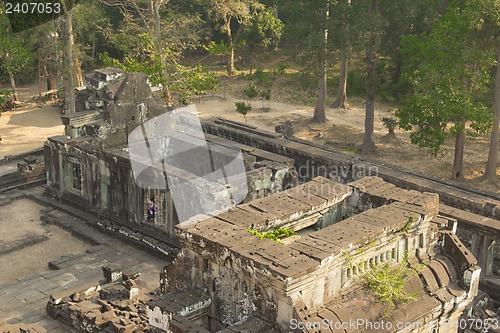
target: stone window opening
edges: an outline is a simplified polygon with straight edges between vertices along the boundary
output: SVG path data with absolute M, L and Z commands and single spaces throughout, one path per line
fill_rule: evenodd
M 164 204 L 165 200 L 164 199 L 165 194 L 159 190 L 155 190 L 147 189 L 144 192 L 144 196 L 143 200 L 144 204 L 144 222 L 154 224 L 155 226 L 159 224 L 163 219 L 163 213 L 165 205 Z M 148 220 L 149 201 L 154 198 L 155 217 L 149 221 Z
M 82 190 L 82 176 L 81 165 L 80 165 L 75 162 L 73 162 L 71 163 L 72 167 L 72 188 L 77 190 L 80 191 Z

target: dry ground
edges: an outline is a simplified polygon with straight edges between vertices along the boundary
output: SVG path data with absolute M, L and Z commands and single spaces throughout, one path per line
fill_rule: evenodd
M 253 110 L 247 115 L 248 123 L 272 131 L 276 125 L 286 120 L 293 120 L 296 136 L 319 143 L 339 147 L 352 154 L 362 141 L 364 126 L 364 101 L 358 97 L 349 99 L 350 106 L 349 110 L 327 109 L 327 124 L 315 124 L 310 121 L 313 111 L 313 105 L 301 105 L 285 103 L 280 101 L 295 100 L 288 94 L 281 93 L 265 104 L 271 109 L 268 113 L 261 110 L 262 103 L 259 99 L 252 102 Z M 396 130 L 397 140 L 388 140 L 383 137 L 388 133 L 380 118 L 393 115 L 396 107 L 379 102 L 376 106 L 374 139 L 380 151 L 370 157 L 380 162 L 392 164 L 425 174 L 447 179 L 450 177 L 453 158 L 454 139 L 447 139 L 444 149 L 447 153 L 444 157 L 436 158 L 428 156 L 425 150 L 411 144 L 408 132 Z M 16 110 L 3 113 L 0 119 L 0 134 L 2 138 L 0 145 L 0 159 L 5 155 L 19 153 L 40 147 L 48 136 L 63 134 L 63 127 L 60 123 L 60 109 L 50 104 L 40 105 L 33 103 L 24 103 Z M 201 118 L 223 117 L 232 120 L 244 122 L 244 117 L 235 111 L 234 101 L 245 101 L 242 91 L 249 82 L 245 80 L 231 79 L 224 82 L 224 92 L 219 92 L 214 96 L 195 102 Z M 489 136 L 484 135 L 474 139 L 468 139 L 465 148 L 465 182 L 486 190 L 499 191 L 496 186 L 482 183 L 477 179 L 483 172 L 487 157 Z M 25 101 L 38 94 L 38 86 L 32 85 L 21 89 L 21 96 Z
M 82 252 L 92 246 L 72 236 L 69 232 L 65 231 L 54 225 L 43 225 L 40 219 L 42 206 L 28 199 L 21 199 L 0 207 L 0 224 L 1 236 L 0 243 L 4 242 L 8 243 L 17 241 L 29 234 L 46 235 L 48 239 L 40 243 L 23 248 L 7 254 L 0 255 L 0 267 L 2 267 L 0 275 L 0 284 L 6 283 L 11 281 L 18 277 L 34 273 L 48 270 L 48 262 L 57 259 L 62 255 L 74 254 Z
M 310 105 L 297 105 L 279 102 L 287 100 L 295 100 L 297 96 L 291 96 L 291 91 L 286 82 L 278 82 L 274 84 L 273 89 L 280 92 L 268 103 L 264 103 L 271 109 L 267 112 L 262 111 L 262 102 L 258 99 L 252 101 L 253 110 L 248 113 L 246 117 L 250 124 L 273 131 L 276 125 L 287 120 L 294 121 L 295 136 L 318 143 L 334 146 L 354 155 L 362 142 L 364 130 L 365 110 L 364 100 L 360 98 L 349 98 L 349 110 L 327 108 L 327 124 L 318 124 L 311 121 L 314 108 L 314 99 L 302 92 L 302 98 L 309 101 Z M 397 107 L 386 103 L 376 102 L 374 133 L 374 140 L 378 148 L 378 153 L 370 156 L 374 160 L 445 179 L 450 179 L 453 161 L 454 138 L 448 138 L 443 148 L 444 156 L 438 158 L 429 156 L 426 151 L 410 143 L 410 132 L 396 129 L 396 140 L 386 139 L 388 131 L 384 126 L 381 118 L 386 117 L 393 117 Z M 196 104 L 202 118 L 217 116 L 237 121 L 245 122 L 244 117 L 236 112 L 234 101 L 247 101 L 242 92 L 250 81 L 233 79 L 226 83 L 224 92 L 218 94 L 227 98 L 202 101 Z M 465 182 L 484 190 L 499 192 L 499 188 L 494 185 L 481 182 L 478 178 L 483 174 L 488 154 L 489 135 L 482 135 L 474 139 L 469 138 L 466 143 L 464 164 L 465 170 Z M 497 164 L 497 176 L 500 172 Z
M 0 113 L 0 134 L 1 138 L 0 145 L 0 159 L 3 159 L 5 155 L 17 154 L 39 148 L 42 146 L 47 137 L 57 135 L 62 135 L 64 128 L 60 120 L 61 111 L 59 107 L 51 105 L 54 103 L 38 104 L 31 102 L 23 102 L 14 110 Z M 24 101 L 30 101 L 34 96 L 38 96 L 38 85 L 30 86 L 19 88 L 20 98 Z

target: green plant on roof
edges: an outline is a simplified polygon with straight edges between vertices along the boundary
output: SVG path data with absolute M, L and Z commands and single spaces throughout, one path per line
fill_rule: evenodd
M 262 233 L 256 230 L 254 230 L 250 228 L 248 228 L 248 232 L 253 235 L 258 236 L 260 239 L 267 238 L 277 242 L 281 244 L 283 244 L 280 240 L 281 237 L 286 237 L 294 235 L 296 235 L 296 233 L 292 230 L 288 228 L 279 228 L 273 231 L 264 232 Z
M 413 213 L 412 213 L 404 227 L 402 229 L 403 233 L 407 234 L 411 226 L 415 221 L 413 215 Z
M 387 302 L 390 308 L 386 311 L 386 315 L 393 310 L 396 305 L 400 304 L 404 304 L 414 300 L 418 297 L 418 292 L 412 293 L 405 292 L 404 283 L 413 275 L 417 273 L 402 263 L 398 264 L 396 267 L 392 267 L 389 263 L 382 264 L 382 265 L 372 266 L 370 270 L 365 273 L 365 278 L 367 282 L 367 286 L 375 295 L 378 302 Z

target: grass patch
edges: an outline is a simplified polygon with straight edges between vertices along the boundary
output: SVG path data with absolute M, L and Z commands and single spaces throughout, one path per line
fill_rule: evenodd
M 356 154 L 359 152 L 359 149 L 355 147 L 351 146 L 345 146 L 347 147 L 342 147 L 342 150 L 348 152 Z

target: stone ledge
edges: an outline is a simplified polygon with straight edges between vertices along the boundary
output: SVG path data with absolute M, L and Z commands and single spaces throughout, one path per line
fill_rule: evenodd
M 21 239 L 7 243 L 0 243 L 0 255 L 7 254 L 24 248 L 30 246 L 43 242 L 49 239 L 49 237 L 45 235 L 33 234 L 31 233 Z

